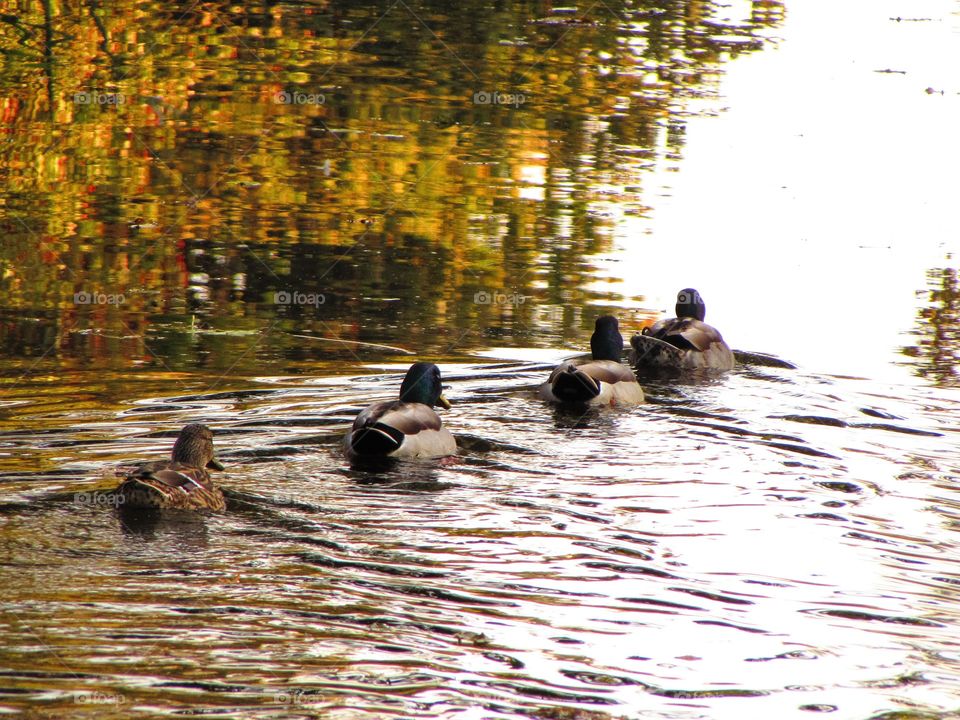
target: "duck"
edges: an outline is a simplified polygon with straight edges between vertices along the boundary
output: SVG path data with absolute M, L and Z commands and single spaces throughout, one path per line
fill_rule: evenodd
M 550 402 L 565 404 L 585 404 L 593 406 L 631 405 L 643 403 L 645 399 L 643 391 L 630 367 L 620 362 L 624 343 L 617 318 L 610 316 L 601 316 L 595 320 L 595 329 L 591 339 L 591 358 L 587 360 L 574 359 L 564 362 L 553 370 L 547 381 L 540 386 L 538 393 L 541 398 Z
M 383 401 L 370 405 L 358 415 L 343 442 L 344 452 L 349 459 L 394 457 L 399 458 L 428 458 L 455 455 L 457 451 L 456 440 L 433 408 L 437 405 L 449 410 L 452 404 L 443 396 L 440 370 L 434 363 L 416 362 L 408 369 L 400 388 L 399 400 Z
M 198 510 L 223 511 L 226 505 L 224 494 L 212 481 L 208 469 L 223 470 L 223 466 L 215 455 L 212 431 L 207 425 L 195 423 L 184 426 L 174 444 L 170 460 L 155 461 L 140 465 L 120 483 L 115 492 L 121 508 Z
M 701 295 L 695 288 L 685 288 L 678 293 L 675 309 L 677 317 L 662 320 L 632 337 L 630 342 L 632 350 L 629 354 L 629 363 L 640 368 L 658 368 L 684 370 L 702 368 L 717 370 L 731 370 L 735 365 L 734 355 L 718 330 L 704 322 L 706 307 Z

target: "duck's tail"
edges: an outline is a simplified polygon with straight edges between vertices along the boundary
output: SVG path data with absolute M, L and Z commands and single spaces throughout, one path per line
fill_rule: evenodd
M 557 372 L 552 382 L 551 389 L 555 398 L 562 402 L 577 402 L 586 403 L 600 395 L 600 386 L 599 382 L 575 366 L 569 365 Z
M 348 437 L 348 444 L 350 452 L 357 456 L 385 456 L 399 449 L 403 442 L 405 437 L 403 432 L 384 423 L 378 422 L 373 424 L 364 426 L 353 431 Z

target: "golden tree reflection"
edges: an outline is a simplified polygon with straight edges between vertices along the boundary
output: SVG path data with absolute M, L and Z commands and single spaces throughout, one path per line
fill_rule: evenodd
M 1 24 L 0 109 L 8 141 L 0 147 L 5 193 L 0 203 L 0 305 L 7 353 L 18 354 L 42 335 L 53 358 L 96 359 L 119 367 L 132 362 L 188 366 L 204 361 L 252 369 L 271 357 L 301 357 L 305 348 L 276 331 L 249 353 L 252 334 L 281 329 L 405 344 L 430 353 L 486 343 L 484 327 L 508 341 L 529 343 L 532 331 L 568 332 L 582 322 L 578 307 L 621 299 L 589 292 L 590 256 L 610 249 L 612 206 L 643 214 L 642 173 L 682 151 L 685 100 L 714 94 L 725 61 L 762 47 L 766 29 L 782 21 L 782 4 L 756 1 L 747 17 L 734 19 L 720 3 L 673 0 L 642 8 L 603 2 L 580 14 L 545 2 L 409 4 L 327 2 L 316 6 L 169 5 L 121 0 L 110 4 L 7 3 Z M 324 297 L 323 303 L 283 305 L 275 299 L 283 290 Z M 484 292 L 524 302 L 478 302 Z M 208 334 L 198 342 L 191 315 Z M 225 356 L 213 361 L 212 336 Z M 83 294 L 115 302 L 78 302 Z
M 928 304 L 919 310 L 916 334 L 918 338 L 917 344 L 903 348 L 902 353 L 911 358 L 915 369 L 915 374 L 941 386 L 960 386 L 960 298 L 960 284 L 956 267 L 933 268 L 927 272 L 928 284 Z

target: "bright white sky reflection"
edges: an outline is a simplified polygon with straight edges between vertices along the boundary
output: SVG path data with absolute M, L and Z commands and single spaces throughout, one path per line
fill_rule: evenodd
M 772 352 L 814 370 L 907 380 L 908 371 L 894 364 L 916 321 L 917 291 L 926 287 L 925 270 L 956 263 L 960 248 L 960 75 L 960 3 L 944 1 L 805 0 L 790 3 L 778 45 L 725 63 L 720 100 L 705 101 L 693 111 L 724 109 L 718 116 L 690 117 L 683 157 L 675 167 L 661 161 L 654 173 L 643 177 L 645 201 L 653 207 L 650 217 L 623 216 L 612 270 L 625 281 L 611 288 L 627 297 L 646 294 L 645 307 L 671 309 L 676 290 L 688 285 L 700 288 L 708 305 L 708 316 L 733 347 Z

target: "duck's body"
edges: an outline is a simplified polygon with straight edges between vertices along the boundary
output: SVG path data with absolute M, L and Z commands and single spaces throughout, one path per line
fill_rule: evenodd
M 619 332 L 617 320 L 611 316 L 604 316 L 597 319 L 594 333 L 591 339 L 592 359 L 584 361 L 567 361 L 555 368 L 546 382 L 538 390 L 539 397 L 547 401 L 564 404 L 611 405 L 640 404 L 645 401 L 644 394 L 631 368 L 619 362 L 623 347 L 623 339 Z
M 222 470 L 222 466 L 215 456 L 211 430 L 204 425 L 191 424 L 184 427 L 174 445 L 171 460 L 151 462 L 141 465 L 120 484 L 115 492 L 123 508 L 136 508 L 222 511 L 225 507 L 225 499 L 221 490 L 213 483 L 207 468 Z
M 538 393 L 543 400 L 560 403 L 584 403 L 592 405 L 615 405 L 644 403 L 643 391 L 630 368 L 620 363 L 608 360 L 593 360 L 578 364 L 574 361 L 568 361 L 555 368 L 546 382 L 540 386 Z
M 640 368 L 660 368 L 682 370 L 705 368 L 717 370 L 732 370 L 735 364 L 734 355 L 718 330 L 704 322 L 705 306 L 698 292 L 690 287 L 679 292 L 676 308 L 677 317 L 663 320 L 631 338 L 630 363 Z
M 440 457 L 457 454 L 456 441 L 432 407 L 437 404 L 449 409 L 449 404 L 443 396 L 439 369 L 431 363 L 416 363 L 409 369 L 401 387 L 400 400 L 375 403 L 362 411 L 357 417 L 350 431 L 344 439 L 344 452 L 350 459 L 383 457 L 416 458 Z

